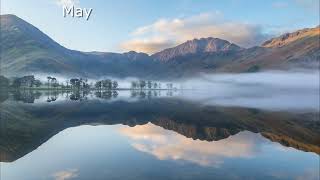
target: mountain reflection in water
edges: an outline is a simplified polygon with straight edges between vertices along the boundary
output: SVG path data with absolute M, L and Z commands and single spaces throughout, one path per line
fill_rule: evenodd
M 207 105 L 202 105 L 196 102 L 179 98 L 176 91 L 122 91 L 98 92 L 18 91 L 5 94 L 1 96 L 1 133 L 0 142 L 2 178 L 7 179 L 21 179 L 23 174 L 35 174 L 23 179 L 58 179 L 64 177 L 79 179 L 103 179 L 107 177 L 114 179 L 209 179 L 216 177 L 227 179 L 245 178 L 254 179 L 289 179 L 303 177 L 307 179 L 319 179 L 320 127 L 319 112 L 315 111 L 305 112 L 275 111 L 238 107 L 226 107 Z M 40 171 L 35 172 L 37 165 L 41 165 Z M 124 162 L 133 162 L 131 167 Z M 122 168 L 124 173 L 118 171 Z
M 257 154 L 258 149 L 255 149 L 262 137 L 253 135 L 253 134 L 246 131 L 220 141 L 215 141 L 211 142 L 198 140 L 193 140 L 182 135 L 170 131 L 166 131 L 161 127 L 148 123 L 149 124 L 136 126 L 132 128 L 125 127 L 120 129 L 121 133 L 126 135 L 133 141 L 132 146 L 137 150 L 151 154 L 162 160 L 183 160 L 192 162 L 204 166 L 219 166 L 223 158 L 249 158 Z

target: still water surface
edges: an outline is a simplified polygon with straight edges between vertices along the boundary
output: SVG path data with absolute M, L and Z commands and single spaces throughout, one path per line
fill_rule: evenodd
M 129 97 L 110 94 L 84 93 L 75 94 L 39 92 L 22 92 L 5 95 L 1 103 L 1 180 L 27 180 L 50 179 L 62 180 L 73 179 L 126 179 L 130 180 L 171 179 L 315 179 L 319 179 L 319 158 L 320 148 L 318 111 L 309 110 L 291 111 L 272 111 L 268 109 L 259 109 L 244 107 L 205 105 L 193 101 L 177 98 L 174 92 L 163 92 L 162 96 L 154 96 L 155 92 L 138 93 L 134 95 L 129 92 Z

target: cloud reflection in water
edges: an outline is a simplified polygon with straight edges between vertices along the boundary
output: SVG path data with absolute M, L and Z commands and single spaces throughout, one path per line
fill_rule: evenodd
M 175 132 L 169 131 L 149 123 L 146 125 L 136 126 L 131 128 L 127 127 L 120 128 L 120 132 L 133 140 L 132 146 L 139 151 L 154 155 L 156 157 L 161 160 L 181 160 L 191 162 L 203 166 L 212 166 L 217 167 L 222 163 L 224 158 L 252 158 L 259 150 L 259 146 L 258 146 L 261 136 L 252 136 L 252 132 L 242 132 L 234 136 L 219 141 L 207 142 L 209 141 L 194 140 L 190 138 L 187 138 Z

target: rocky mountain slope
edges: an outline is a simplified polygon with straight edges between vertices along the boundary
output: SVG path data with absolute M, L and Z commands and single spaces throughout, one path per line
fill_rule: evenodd
M 305 29 L 290 33 L 274 38 L 263 43 L 261 47 L 256 47 L 252 48 L 242 51 L 238 57 L 238 60 L 221 68 L 219 71 L 225 71 L 240 72 L 248 70 L 278 69 L 302 68 L 313 69 L 319 69 L 320 65 L 320 27 Z
M 209 37 L 210 38 L 204 38 L 191 40 L 172 48 L 166 49 L 151 56 L 155 59 L 165 62 L 177 57 L 191 55 L 205 53 L 223 52 L 234 51 L 239 51 L 243 49 L 244 48 L 239 47 L 239 46 L 222 39 Z
M 287 33 L 278 37 L 271 39 L 267 41 L 262 44 L 262 47 L 272 48 L 276 48 L 286 46 L 295 41 L 300 40 L 298 39 L 309 38 L 319 36 L 319 32 L 320 28 L 318 27 L 314 28 L 308 28 L 296 31 L 296 32 L 291 33 Z

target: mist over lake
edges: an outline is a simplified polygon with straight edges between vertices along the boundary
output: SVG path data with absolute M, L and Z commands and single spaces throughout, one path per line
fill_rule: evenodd
M 195 101 L 206 105 L 235 106 L 261 109 L 277 111 L 281 110 L 296 111 L 319 111 L 319 90 L 319 71 L 300 71 L 296 72 L 278 71 L 271 71 L 269 72 L 234 74 L 226 74 L 204 75 L 198 78 L 184 80 L 186 81 L 181 82 L 181 86 L 188 89 L 192 89 L 194 91 L 183 91 L 180 97 Z

